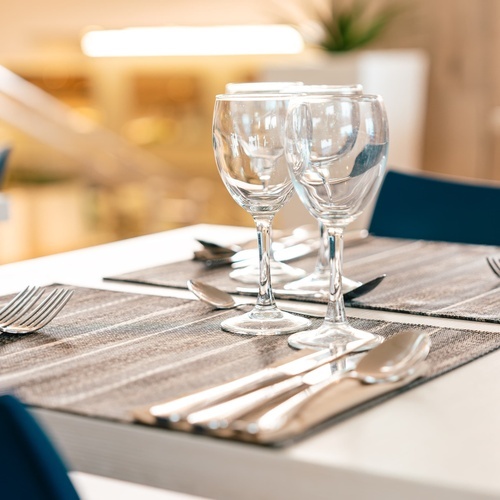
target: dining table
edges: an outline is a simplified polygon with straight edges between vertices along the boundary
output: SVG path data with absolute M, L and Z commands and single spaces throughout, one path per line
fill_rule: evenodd
M 58 283 L 76 289 L 73 297 L 62 313 L 79 300 L 93 305 L 88 315 L 75 316 L 69 342 L 55 320 L 38 333 L 0 340 L 0 390 L 17 392 L 45 428 L 73 470 L 129 481 L 213 499 L 398 499 L 474 500 L 500 498 L 500 349 L 500 300 L 493 300 L 483 316 L 466 307 L 472 298 L 433 309 L 431 302 L 440 302 L 443 293 L 425 294 L 406 311 L 391 294 L 389 277 L 399 271 L 397 256 L 419 255 L 420 242 L 406 242 L 378 272 L 388 274 L 385 297 L 390 297 L 394 307 L 381 307 L 375 294 L 366 294 L 366 304 L 346 304 L 349 320 L 375 324 L 415 325 L 429 332 L 442 331 L 439 346 L 443 353 L 463 339 L 478 351 L 474 358 L 459 362 L 450 355 L 442 371 L 424 382 L 355 412 L 347 412 L 282 445 L 272 446 L 175 430 L 120 417 L 126 401 L 156 403 L 164 372 L 155 363 L 155 350 L 162 351 L 167 360 L 171 349 L 198 341 L 201 330 L 192 319 L 207 312 L 186 287 L 144 283 L 127 277 L 139 271 L 191 261 L 201 239 L 230 244 L 255 237 L 254 228 L 199 224 L 0 266 L 0 295 L 9 296 L 29 285 L 51 286 Z M 138 331 L 138 338 L 124 337 L 127 350 L 117 357 L 104 357 L 122 331 L 101 329 L 99 350 L 83 345 L 87 322 L 97 321 L 101 297 L 107 308 L 107 315 Z M 182 311 L 168 322 L 186 322 L 193 332 L 192 340 L 155 331 L 151 324 L 132 323 L 136 297 L 151 318 L 161 314 L 162 303 Z M 485 271 L 484 247 L 474 259 L 469 281 L 460 290 L 474 287 L 479 268 L 493 291 L 499 278 Z M 188 367 L 177 357 L 178 367 L 170 366 L 169 378 L 185 381 L 174 390 L 188 389 L 197 373 L 182 373 L 185 369 L 196 370 L 197 363 Z M 216 330 L 212 335 L 220 350 L 224 350 L 226 366 L 231 366 L 232 344 L 240 336 Z M 127 381 L 111 379 L 112 363 L 131 365 L 141 356 L 142 363 Z M 461 245 L 441 242 L 432 247 L 427 258 L 450 260 Z M 201 346 L 196 359 L 205 378 L 213 374 L 213 383 L 223 380 L 223 371 L 216 366 L 204 367 Z M 410 291 L 419 281 L 411 274 L 423 266 L 416 257 L 403 288 Z M 286 344 L 286 335 L 275 348 L 281 356 L 297 352 Z M 85 384 L 92 377 L 111 389 L 100 391 L 99 384 L 93 384 L 91 392 Z M 43 359 L 53 341 L 59 348 L 53 358 Z M 349 265 L 349 248 L 345 248 L 346 269 L 356 271 L 355 261 Z M 319 312 L 323 305 L 310 302 L 306 306 Z M 359 262 L 359 269 L 370 260 L 365 256 Z M 147 338 L 138 330 L 149 327 Z M 149 383 L 139 383 L 147 374 Z

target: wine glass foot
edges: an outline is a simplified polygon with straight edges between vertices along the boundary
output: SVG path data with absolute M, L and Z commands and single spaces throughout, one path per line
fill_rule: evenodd
M 306 271 L 302 269 L 294 267 L 279 261 L 272 260 L 270 264 L 272 280 L 273 284 L 288 282 L 300 279 L 306 275 Z M 259 281 L 260 273 L 258 264 L 256 265 L 252 265 L 242 268 L 236 269 L 229 274 L 231 278 L 242 283 L 256 285 Z
M 330 279 L 329 271 L 325 273 L 320 273 L 316 271 L 301 279 L 284 284 L 283 288 L 288 290 L 311 291 L 321 293 L 327 298 L 329 293 Z M 343 276 L 342 279 L 342 290 L 344 294 L 356 288 L 362 283 Z
M 316 349 L 333 348 L 345 348 L 350 342 L 364 340 L 369 342 L 360 347 L 356 352 L 366 351 L 371 349 L 382 343 L 384 339 L 382 336 L 354 328 L 348 323 L 333 323 L 325 321 L 318 329 L 299 332 L 292 335 L 288 338 L 288 344 L 292 347 L 299 349 L 310 348 Z
M 329 272 L 323 273 L 314 272 L 305 277 L 285 284 L 283 288 L 289 290 L 293 290 L 312 291 L 317 292 L 324 293 L 325 298 L 328 294 L 330 279 Z
M 289 334 L 307 329 L 311 325 L 311 321 L 305 317 L 299 316 L 284 312 L 275 307 L 258 308 L 258 306 L 251 311 L 242 315 L 230 318 L 221 322 L 221 328 L 226 331 L 237 334 L 252 335 L 264 335 L 268 336 L 273 335 Z

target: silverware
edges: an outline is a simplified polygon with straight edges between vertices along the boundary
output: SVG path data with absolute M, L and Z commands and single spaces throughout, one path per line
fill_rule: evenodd
M 204 249 L 200 251 L 195 252 L 195 258 L 204 262 L 206 268 L 213 268 L 231 264 L 234 267 L 243 267 L 249 265 L 252 260 L 258 258 L 257 249 L 247 248 L 236 252 L 230 247 L 226 247 L 202 240 L 197 241 L 204 245 Z M 281 244 L 273 248 L 273 255 L 276 260 L 282 262 L 288 262 L 311 254 L 317 251 L 319 247 L 319 238 L 311 238 L 308 230 L 299 231 L 299 227 L 296 233 L 276 241 Z M 357 244 L 365 240 L 368 236 L 368 232 L 364 230 L 345 232 L 344 241 L 344 246 L 346 247 Z
M 308 224 L 293 229 L 281 230 L 277 230 L 273 231 L 273 248 L 275 249 L 287 247 L 313 239 L 317 231 L 317 226 Z M 257 242 L 255 237 L 240 244 L 224 245 L 204 239 L 196 238 L 196 241 L 202 245 L 206 249 L 216 254 L 231 255 L 241 250 L 252 249 L 257 252 Z
M 275 430 L 281 427 L 293 413 L 313 395 L 334 383 L 338 383 L 345 378 L 354 378 L 366 384 L 396 381 L 407 375 L 415 365 L 427 356 L 430 344 L 427 335 L 415 332 L 406 332 L 392 337 L 365 354 L 354 369 L 332 373 L 329 366 L 322 366 L 304 375 L 298 375 L 219 404 L 190 414 L 187 418 L 188 424 L 211 431 L 228 428 L 237 419 L 282 396 L 298 389 L 304 389 L 285 403 L 279 405 L 253 424 L 253 429 Z
M 7 304 L 0 311 L 0 331 L 4 333 L 19 334 L 23 334 L 33 332 L 40 329 L 53 320 L 69 300 L 74 291 L 58 288 L 53 290 L 39 303 L 44 291 L 39 291 L 39 287 L 33 286 L 29 286 L 20 292 Z
M 302 377 L 303 385 L 308 387 L 266 412 L 253 422 L 236 421 L 232 423 L 233 427 L 251 434 L 268 435 L 276 432 L 283 428 L 291 418 L 316 395 L 327 388 L 348 378 L 353 378 L 364 384 L 372 384 L 399 381 L 421 373 L 431 345 L 430 339 L 425 333 L 411 332 L 403 332 L 395 335 L 367 353 L 354 368 L 344 372 L 336 373 L 320 382 L 316 382 L 319 369 Z M 222 423 L 227 427 L 231 423 L 222 419 Z M 209 429 L 215 428 L 216 424 L 209 422 Z
M 314 225 L 305 225 L 289 230 L 275 230 L 273 233 L 273 247 L 274 250 L 287 247 L 313 239 L 316 234 L 318 228 Z M 202 245 L 207 250 L 217 255 L 226 256 L 233 255 L 239 251 L 251 249 L 254 251 L 254 255 L 257 255 L 257 242 L 255 237 L 242 243 L 229 245 L 222 245 L 218 243 L 204 239 L 196 238 L 196 241 Z
M 343 294 L 345 302 L 349 302 L 357 298 L 370 292 L 379 285 L 386 276 L 386 274 L 383 274 L 362 284 L 355 288 Z
M 169 425 L 175 424 L 186 418 L 189 413 L 210 406 L 217 404 L 230 398 L 236 397 L 269 384 L 275 383 L 285 378 L 308 372 L 318 367 L 336 360 L 363 347 L 366 341 L 358 341 L 348 344 L 344 350 L 332 353 L 329 349 L 321 350 L 274 367 L 269 367 L 244 377 L 170 401 L 152 406 L 149 411 L 159 422 Z
M 187 285 L 188 289 L 200 300 L 212 306 L 217 309 L 230 309 L 237 308 L 241 306 L 255 305 L 255 301 L 237 303 L 230 294 L 220 289 L 197 280 L 188 280 Z M 294 305 L 284 305 L 280 304 L 280 309 L 289 312 L 303 314 L 313 317 L 323 318 L 325 313 L 312 310 L 306 313 L 301 311 Z
M 250 265 L 258 256 L 256 249 L 248 249 L 239 251 L 232 255 L 228 256 L 213 255 L 205 249 L 204 251 L 195 253 L 198 260 L 202 260 L 205 266 L 210 269 L 230 264 L 235 268 L 244 267 Z M 309 243 L 298 243 L 292 246 L 277 249 L 273 251 L 273 255 L 276 260 L 282 262 L 287 262 L 301 258 L 313 253 L 318 250 L 319 242 L 314 241 Z
M 487 262 L 493 272 L 499 277 L 500 277 L 500 257 L 497 257 L 490 256 L 486 257 Z
M 325 292 L 321 292 L 305 290 L 299 290 L 275 288 L 273 286 L 273 293 L 276 299 L 321 300 L 326 300 L 329 295 Z M 354 287 L 344 293 L 344 301 L 350 301 L 368 293 L 378 286 L 387 275 L 383 274 L 364 283 L 360 282 L 353 282 L 353 280 L 349 280 L 354 284 Z M 255 296 L 258 292 L 258 288 L 237 287 L 237 292 L 242 294 Z

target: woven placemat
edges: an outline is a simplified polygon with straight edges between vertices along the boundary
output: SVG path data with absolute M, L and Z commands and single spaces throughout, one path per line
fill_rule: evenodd
M 500 323 L 500 280 L 491 272 L 485 257 L 500 252 L 500 247 L 370 237 L 364 244 L 346 248 L 344 262 L 344 274 L 353 279 L 365 281 L 384 273 L 388 276 L 374 291 L 348 303 L 353 307 L 383 310 L 433 316 L 494 322 Z M 170 287 L 186 288 L 187 279 L 198 279 L 233 293 L 242 285 L 229 278 L 230 267 L 223 267 L 208 271 L 200 261 L 184 261 L 105 278 L 111 280 Z M 314 268 L 315 256 L 294 261 L 293 265 L 310 272 Z
M 230 266 L 223 266 L 212 269 L 207 269 L 202 261 L 188 260 L 143 269 L 118 275 L 108 276 L 103 279 L 107 280 L 176 288 L 187 288 L 186 282 L 190 279 L 200 280 L 229 292 L 236 293 L 239 286 L 251 286 L 231 279 L 229 275 L 232 270 Z M 351 246 L 345 249 L 345 262 L 369 255 L 390 250 L 396 247 L 403 246 L 408 242 L 404 241 L 370 237 L 362 243 Z M 310 255 L 287 263 L 288 265 L 302 269 L 309 273 L 313 271 L 316 261 L 316 255 Z M 362 275 L 354 271 L 353 279 L 361 279 Z
M 347 263 L 345 267 L 346 274 L 355 268 L 357 273 L 368 277 L 377 269 L 383 269 L 388 276 L 375 290 L 351 302 L 351 306 L 356 307 L 451 318 L 500 323 L 500 279 L 490 270 L 485 257 L 500 252 L 498 247 L 422 241 L 415 241 L 389 251 L 359 258 Z
M 288 357 L 294 352 L 287 344 L 286 336 L 264 337 L 242 336 L 226 333 L 220 329 L 220 322 L 237 311 L 214 311 L 200 302 L 182 299 L 73 287 L 75 292 L 71 300 L 55 320 L 39 332 L 27 335 L 0 335 L 0 391 L 13 392 L 29 405 L 115 421 L 132 422 L 132 409 L 172 398 L 248 374 Z M 492 333 L 358 319 L 350 320 L 356 327 L 379 333 L 385 337 L 410 328 L 430 334 L 433 345 L 429 357 L 429 371 L 425 377 L 411 384 L 413 387 L 486 354 L 500 347 L 500 334 Z M 1 297 L 0 305 L 10 297 Z M 317 326 L 321 320 L 314 320 Z

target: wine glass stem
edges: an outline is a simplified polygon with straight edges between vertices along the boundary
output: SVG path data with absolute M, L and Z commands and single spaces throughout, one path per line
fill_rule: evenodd
M 315 273 L 320 276 L 327 272 L 329 268 L 329 235 L 327 230 L 325 226 L 322 222 L 319 222 L 320 242 L 317 259 L 315 265 Z
M 325 320 L 334 323 L 342 323 L 346 322 L 345 310 L 342 289 L 342 273 L 343 251 L 343 228 L 331 227 L 327 227 L 329 239 L 330 282 L 329 299 Z
M 259 257 L 259 290 L 257 300 L 257 306 L 261 306 L 265 307 L 274 305 L 274 299 L 271 286 L 270 274 L 271 270 L 270 264 L 271 232 L 273 217 L 272 215 L 259 216 L 253 216 L 257 230 L 257 234 Z

